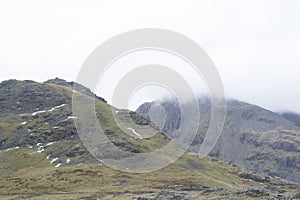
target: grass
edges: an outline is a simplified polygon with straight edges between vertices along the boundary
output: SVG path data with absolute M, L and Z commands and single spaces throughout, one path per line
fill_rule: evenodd
M 55 168 L 46 157 L 47 153 L 36 153 L 35 149 L 21 148 L 6 152 L 1 150 L 0 155 L 2 159 L 1 166 L 12 166 L 12 168 L 8 173 L 1 170 L 0 183 L 0 195 L 1 199 L 36 199 L 45 199 L 49 198 L 62 199 L 72 199 L 87 198 L 91 196 L 112 197 L 117 194 L 123 198 L 127 195 L 129 199 L 138 193 L 150 195 L 154 192 L 165 191 L 176 185 L 218 188 L 223 188 L 227 191 L 233 191 L 245 188 L 250 185 L 258 186 L 262 186 L 262 183 L 246 179 L 243 179 L 239 177 L 236 169 L 227 163 L 208 158 L 199 159 L 196 155 L 186 154 L 171 165 L 155 172 L 142 174 L 128 173 L 115 170 L 96 162 L 82 165 L 67 165 Z M 211 195 L 211 198 L 219 196 L 218 194 L 205 194 L 206 195 Z M 199 195 L 202 191 L 192 191 L 195 195 Z M 8 158 L 4 163 L 3 158 Z

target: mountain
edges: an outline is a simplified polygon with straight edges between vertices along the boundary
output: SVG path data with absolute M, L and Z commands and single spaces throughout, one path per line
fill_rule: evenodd
M 22 147 L 35 146 L 39 144 L 56 143 L 54 146 L 61 144 L 65 145 L 53 150 L 54 152 L 49 151 L 49 158 L 67 156 L 75 154 L 79 154 L 84 156 L 89 155 L 81 143 L 74 124 L 74 120 L 77 116 L 73 116 L 71 108 L 72 102 L 73 82 L 69 83 L 60 79 L 55 79 L 42 83 L 38 83 L 31 81 L 21 81 L 13 80 L 5 81 L 0 84 L 0 106 L 1 110 L 0 127 L 1 132 L 0 139 L 0 150 L 3 150 L 18 147 Z M 132 140 L 118 128 L 116 123 L 112 119 L 111 108 L 103 98 L 95 96 L 91 91 L 83 86 L 79 86 L 79 92 L 87 96 L 95 97 L 96 101 L 96 110 L 106 134 L 110 137 L 114 143 L 118 143 L 123 148 L 132 152 L 137 152 L 144 151 L 149 148 L 155 148 L 157 144 L 149 140 L 140 141 Z M 142 117 L 135 116 L 135 120 L 143 123 Z M 152 139 L 157 139 L 162 140 L 163 135 L 158 135 Z M 144 123 L 148 122 L 144 119 Z
M 72 96 L 73 92 L 89 97 L 95 98 L 95 105 L 96 115 L 107 137 L 117 146 L 129 152 L 137 153 L 153 151 L 170 142 L 169 138 L 163 133 L 159 133 L 150 138 L 141 139 L 131 132 L 125 132 L 119 128 L 112 115 L 111 108 L 104 99 L 93 94 L 88 88 L 73 82 L 68 82 L 57 78 L 41 83 L 30 81 L 7 80 L 0 83 L 0 199 L 137 199 L 141 200 L 158 199 L 268 199 L 274 198 L 281 199 L 298 199 L 300 195 L 298 185 L 278 177 L 274 178 L 238 169 L 231 164 L 208 157 L 199 159 L 193 152 L 186 153 L 179 159 L 163 169 L 149 173 L 131 173 L 123 172 L 107 167 L 101 163 L 89 153 L 81 141 L 74 123 L 77 116 L 73 116 L 72 109 Z M 133 128 L 135 124 L 144 125 L 149 125 L 153 123 L 134 112 L 129 112 L 134 124 L 126 121 L 126 126 Z M 139 130 L 141 134 L 150 131 L 148 126 Z M 123 110 L 117 110 L 117 114 L 122 117 Z M 77 91 L 72 91 L 75 84 Z
M 300 115 L 296 113 L 290 112 L 282 112 L 284 113 L 280 113 L 280 115 L 289 121 L 294 123 L 296 126 L 300 127 Z
M 300 131 L 299 127 L 281 115 L 251 104 L 234 100 L 227 100 L 226 113 L 226 118 L 223 130 L 219 139 L 216 145 L 209 155 L 216 158 L 233 164 L 243 169 L 276 177 L 281 177 L 295 182 L 300 183 Z M 161 105 L 167 114 L 165 124 L 162 131 L 169 135 L 180 126 L 180 108 L 178 102 L 170 99 L 165 101 L 149 102 L 141 105 L 136 112 L 150 121 L 149 112 L 152 105 Z M 194 152 L 198 152 L 202 143 L 209 125 L 211 114 L 211 103 L 207 98 L 199 99 L 199 105 L 201 112 L 201 118 L 198 131 L 194 141 L 189 151 Z

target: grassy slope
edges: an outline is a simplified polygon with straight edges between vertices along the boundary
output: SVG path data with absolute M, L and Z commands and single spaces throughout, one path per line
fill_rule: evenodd
M 23 148 L 7 151 L 9 152 L 1 151 L 0 154 L 2 160 L 6 158 L 6 163 L 14 169 L 8 173 L 1 173 L 0 182 L 0 199 L 21 199 L 25 198 L 32 199 L 45 199 L 49 198 L 62 199 L 75 199 L 93 197 L 106 197 L 120 199 L 131 198 L 136 195 L 151 196 L 153 192 L 173 190 L 169 188 L 176 185 L 199 187 L 204 186 L 211 188 L 223 188 L 227 191 L 234 191 L 245 188 L 250 185 L 261 186 L 270 183 L 262 183 L 239 177 L 235 168 L 225 163 L 207 158 L 200 159 L 195 155 L 187 154 L 169 166 L 161 170 L 145 174 L 134 174 L 121 172 L 107 167 L 96 162 L 88 164 L 64 166 L 57 168 L 50 164 L 46 157 L 45 153 L 36 153 L 35 149 Z M 189 192 L 196 198 L 216 198 L 227 197 L 220 194 L 215 194 L 200 189 Z M 298 190 L 289 189 L 289 192 L 294 193 Z M 240 197 L 248 198 L 242 195 Z M 275 194 L 271 194 L 269 197 Z

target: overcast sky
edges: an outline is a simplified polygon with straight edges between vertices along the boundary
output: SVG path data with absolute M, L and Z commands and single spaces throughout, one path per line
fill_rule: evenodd
M 12 0 L 0 2 L 0 63 L 1 69 L 0 80 L 14 79 L 31 79 L 37 81 L 44 81 L 50 78 L 60 77 L 70 81 L 75 80 L 79 69 L 89 54 L 100 44 L 114 35 L 137 28 L 161 28 L 173 30 L 188 36 L 202 46 L 214 62 L 223 81 L 227 97 L 235 98 L 262 106 L 275 111 L 288 110 L 300 112 L 300 91 L 300 1 L 285 0 L 277 1 L 250 0 L 246 1 L 236 0 L 216 1 L 184 0 L 135 0 L 79 1 L 73 0 L 67 1 L 57 0 L 45 1 L 35 0 L 19 1 Z

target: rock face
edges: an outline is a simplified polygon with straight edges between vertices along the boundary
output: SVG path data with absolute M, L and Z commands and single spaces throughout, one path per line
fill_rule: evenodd
M 12 114 L 32 113 L 38 111 L 42 109 L 49 109 L 57 105 L 60 105 L 71 100 L 66 97 L 60 94 L 52 87 L 48 85 L 44 84 L 38 84 L 31 81 L 24 81 L 10 80 L 8 81 L 3 81 L 0 85 L 0 108 L 1 112 L 0 115 L 3 116 L 11 113 Z
M 226 110 L 226 118 L 222 134 L 210 155 L 214 157 L 231 163 L 241 168 L 251 171 L 284 178 L 300 183 L 300 129 L 292 122 L 278 114 L 254 105 L 234 100 L 228 100 Z M 180 109 L 176 101 L 164 101 L 162 102 L 152 102 L 141 105 L 136 112 L 149 120 L 149 110 L 151 106 L 158 103 L 165 108 L 167 115 L 167 119 L 163 131 L 171 133 L 179 127 L 180 123 Z M 211 115 L 210 102 L 206 99 L 199 99 L 199 104 L 201 112 L 201 119 L 199 125 L 198 132 L 189 150 L 197 153 L 202 143 L 209 125 Z

